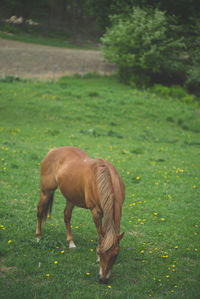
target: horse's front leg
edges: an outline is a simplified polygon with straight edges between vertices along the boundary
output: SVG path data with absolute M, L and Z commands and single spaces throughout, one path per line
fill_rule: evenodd
M 94 208 L 91 212 L 92 212 L 93 220 L 95 224 L 98 234 L 98 239 L 99 245 L 97 246 L 99 247 L 100 244 L 103 238 L 102 221 L 103 213 L 98 209 Z M 97 255 L 97 262 L 101 261 L 100 260 L 99 255 Z M 97 251 L 98 249 L 97 247 Z
M 64 221 L 66 226 L 67 240 L 69 244 L 69 248 L 76 248 L 76 246 L 73 241 L 73 237 L 72 237 L 70 221 L 71 221 L 72 211 L 74 207 L 74 205 L 68 200 L 67 199 L 66 206 L 66 207 L 64 211 Z

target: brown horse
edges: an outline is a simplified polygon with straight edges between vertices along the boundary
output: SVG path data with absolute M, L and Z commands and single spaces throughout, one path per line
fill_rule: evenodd
M 41 230 L 42 220 L 46 220 L 47 215 L 51 213 L 52 208 L 54 191 L 59 188 L 66 199 L 66 207 L 64 211 L 64 219 L 66 227 L 67 239 L 70 248 L 76 247 L 73 240 L 70 223 L 72 213 L 72 209 L 76 206 L 83 208 L 90 209 L 92 213 L 93 219 L 97 229 L 99 242 L 97 253 L 100 260 L 100 265 L 99 282 L 103 283 L 107 283 L 112 269 L 119 252 L 119 245 L 120 241 L 123 237 L 124 233 L 120 234 L 120 222 L 122 206 L 125 196 L 125 191 L 123 182 L 115 167 L 110 163 L 102 159 L 92 159 L 86 153 L 79 149 L 74 147 L 61 147 L 50 151 L 42 162 L 41 171 L 40 201 L 38 205 L 37 220 L 37 227 L 36 234 L 38 241 L 41 236 Z M 104 219 L 102 227 L 102 216 Z

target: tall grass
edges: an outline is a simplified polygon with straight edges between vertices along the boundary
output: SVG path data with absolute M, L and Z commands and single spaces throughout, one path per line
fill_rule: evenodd
M 0 82 L 0 222 L 0 245 L 1 255 L 0 298 L 139 298 L 199 298 L 200 286 L 199 231 L 200 227 L 199 214 L 199 148 L 200 127 L 199 110 L 190 104 L 184 104 L 175 99 L 164 99 L 146 91 L 139 91 L 118 83 L 114 77 L 95 77 L 89 76 L 85 78 L 63 77 L 56 83 L 29 81 Z M 52 216 L 43 227 L 43 238 L 39 244 L 35 239 L 36 217 L 36 208 L 39 198 L 40 164 L 42 159 L 51 148 L 72 144 L 84 150 L 92 157 L 102 157 L 112 162 L 121 174 L 126 187 L 126 197 L 121 224 L 121 231 L 125 231 L 125 236 L 121 243 L 120 254 L 112 272 L 109 285 L 99 285 L 97 281 L 99 266 L 96 261 L 97 233 L 89 211 L 76 208 L 73 212 L 72 229 L 77 249 L 69 250 L 67 246 L 63 218 L 65 200 L 57 190 Z

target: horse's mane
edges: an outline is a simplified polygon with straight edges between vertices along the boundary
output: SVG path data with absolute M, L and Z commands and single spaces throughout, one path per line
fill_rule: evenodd
M 97 162 L 95 172 L 97 187 L 100 193 L 101 197 L 101 203 L 103 211 L 104 218 L 103 225 L 104 237 L 102 241 L 103 247 L 104 248 L 102 248 L 104 252 L 111 248 L 114 243 L 116 240 L 116 229 L 114 221 L 114 192 L 112 183 L 111 174 L 108 165 L 106 165 L 106 162 L 102 159 L 97 159 Z

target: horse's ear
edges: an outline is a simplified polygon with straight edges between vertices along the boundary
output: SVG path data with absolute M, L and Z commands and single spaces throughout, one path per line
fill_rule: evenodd
M 124 235 L 124 232 L 118 235 L 117 236 L 117 240 L 120 241 L 121 241 Z

